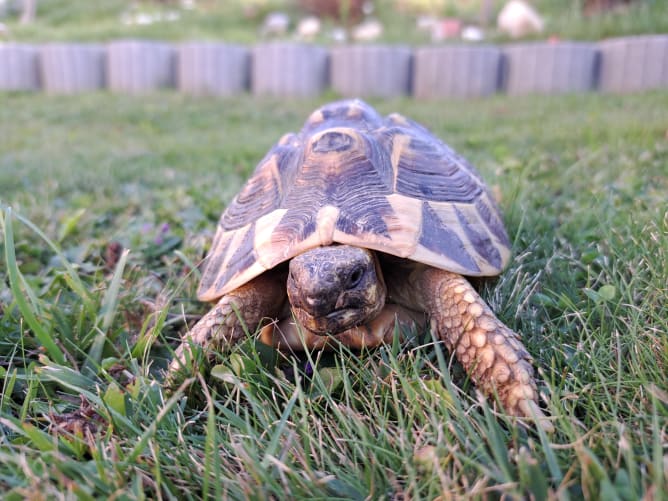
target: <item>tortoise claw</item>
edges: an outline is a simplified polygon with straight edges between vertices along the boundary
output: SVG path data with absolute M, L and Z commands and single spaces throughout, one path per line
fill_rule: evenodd
M 547 433 L 553 433 L 555 429 L 549 418 L 544 414 L 535 401 L 525 399 L 517 403 L 518 408 L 524 417 L 529 418 L 535 421 L 535 423 Z

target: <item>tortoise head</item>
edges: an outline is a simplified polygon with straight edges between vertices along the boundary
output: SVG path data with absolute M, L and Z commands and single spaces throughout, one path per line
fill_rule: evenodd
M 385 305 L 386 287 L 375 255 L 371 250 L 345 245 L 335 245 L 315 248 L 297 256 L 290 261 L 287 285 L 287 293 L 296 319 L 305 328 L 317 334 L 336 334 L 362 324 L 375 317 Z

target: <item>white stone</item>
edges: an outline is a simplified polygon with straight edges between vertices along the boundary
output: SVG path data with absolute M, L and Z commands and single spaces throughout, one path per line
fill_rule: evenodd
M 286 13 L 280 12 L 272 12 L 266 16 L 261 31 L 263 36 L 277 36 L 284 35 L 287 33 L 290 23 L 290 18 Z
M 434 27 L 438 22 L 438 18 L 431 16 L 427 16 L 423 15 L 417 17 L 416 22 L 416 28 L 420 31 L 431 32 L 434 28 Z
M 504 5 L 497 18 L 497 26 L 499 30 L 507 34 L 513 38 L 521 38 L 534 33 L 539 33 L 543 31 L 544 27 L 544 20 L 533 7 L 523 0 L 511 0 Z
M 312 39 L 320 33 L 321 29 L 321 23 L 320 19 L 314 16 L 312 16 L 301 19 L 296 28 L 297 36 L 302 39 Z
M 481 41 L 485 39 L 485 35 L 483 30 L 476 26 L 467 26 L 463 28 L 461 34 L 461 38 L 467 41 L 476 42 Z
M 340 27 L 338 27 L 331 30 L 330 34 L 330 38 L 334 41 L 338 43 L 343 43 L 347 41 L 347 34 L 345 29 Z
M 357 41 L 373 41 L 378 39 L 383 33 L 383 26 L 381 22 L 375 19 L 369 19 L 352 28 L 352 38 Z

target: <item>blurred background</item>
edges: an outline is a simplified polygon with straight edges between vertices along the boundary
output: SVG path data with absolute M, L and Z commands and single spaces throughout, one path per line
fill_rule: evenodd
M 196 497 L 290 499 L 486 499 L 659 499 L 668 479 L 668 393 L 668 289 L 668 0 L 0 0 L 0 491 L 2 499 L 191 499 Z M 220 214 L 265 154 L 285 132 L 297 130 L 314 109 L 341 96 L 362 96 L 384 116 L 396 111 L 424 125 L 477 167 L 498 200 L 516 254 L 497 283 L 481 291 L 492 308 L 522 339 L 540 371 L 539 389 L 557 432 L 549 439 L 526 432 L 483 407 L 463 371 L 434 357 L 431 343 L 394 353 L 396 348 L 316 368 L 318 384 L 295 385 L 291 375 L 261 365 L 252 342 L 222 362 L 203 388 L 212 387 L 221 405 L 171 405 L 160 389 L 162 372 L 180 335 L 210 307 L 195 301 L 199 265 L 211 246 Z
M 485 40 L 497 41 L 512 38 L 557 38 L 593 40 L 614 36 L 668 32 L 668 3 L 664 0 L 535 0 L 531 1 L 481 0 L 143 0 L 0 0 L 0 39 L 23 41 L 102 41 L 122 37 L 157 37 L 170 40 L 209 39 L 248 43 L 267 38 L 308 40 L 320 43 L 340 43 L 348 40 L 389 42 L 422 43 L 462 39 L 474 41 Z

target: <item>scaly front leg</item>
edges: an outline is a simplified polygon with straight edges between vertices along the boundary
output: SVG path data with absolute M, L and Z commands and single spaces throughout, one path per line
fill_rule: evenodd
M 285 274 L 269 272 L 254 279 L 224 296 L 183 337 L 181 344 L 176 350 L 174 359 L 169 365 L 166 377 L 166 386 L 172 386 L 179 379 L 178 375 L 189 371 L 193 358 L 193 346 L 199 346 L 208 349 L 224 349 L 233 345 L 241 339 L 246 331 L 255 332 L 263 319 L 273 320 L 280 315 L 286 301 Z
M 537 418 L 540 425 L 547 431 L 553 427 L 537 405 L 537 392 L 531 358 L 521 342 L 519 335 L 510 329 L 498 319 L 465 278 L 457 274 L 432 268 L 425 268 L 418 282 L 421 286 L 423 302 L 434 329 L 450 351 L 454 352 L 476 385 L 488 396 L 497 395 L 505 410 L 512 415 Z

